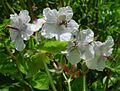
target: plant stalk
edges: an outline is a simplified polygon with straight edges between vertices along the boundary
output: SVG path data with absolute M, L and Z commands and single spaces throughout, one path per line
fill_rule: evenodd
M 57 91 L 53 82 L 52 78 L 48 69 L 48 67 L 46 63 L 44 62 L 43 61 L 45 69 L 48 75 L 49 81 L 50 79 L 50 84 L 53 90 L 53 91 Z
M 68 91 L 72 91 L 70 81 L 71 83 L 71 78 L 70 76 L 69 80 L 63 72 L 63 75 L 68 85 Z
M 72 79 L 68 79 L 67 84 L 68 82 L 68 91 L 72 91 L 71 88 L 70 80 Z
M 81 91 L 87 91 L 86 86 L 86 74 L 83 74 L 83 90 Z
M 10 55 L 13 60 L 14 63 L 16 64 L 17 70 L 21 78 L 20 82 L 22 82 L 26 85 L 32 90 L 30 91 L 34 91 L 32 87 L 28 82 L 24 80 L 23 76 L 19 68 L 19 65 L 18 60 L 13 54 L 10 50 L 6 45 L 5 43 L 6 50 L 9 55 Z
M 83 86 L 82 91 L 87 91 L 88 89 L 87 90 L 86 79 L 86 75 L 88 71 L 88 68 L 87 68 L 85 63 L 83 61 L 82 66 L 82 84 Z

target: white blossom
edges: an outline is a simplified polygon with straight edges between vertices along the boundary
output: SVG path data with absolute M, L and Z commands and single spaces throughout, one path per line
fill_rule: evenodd
M 92 45 L 94 49 L 95 54 L 94 52 L 94 58 L 86 61 L 86 64 L 89 69 L 95 69 L 99 71 L 103 71 L 103 70 L 106 66 L 106 64 L 105 63 L 108 57 L 111 56 L 113 48 L 112 48 L 114 44 L 114 41 L 112 37 L 110 36 L 108 36 L 107 40 L 104 42 L 103 43 L 99 41 L 93 42 Z
M 38 29 L 42 26 L 40 24 L 39 28 L 38 25 L 34 24 L 36 23 L 32 24 L 28 23 L 30 22 L 30 18 L 29 13 L 27 10 L 24 10 L 20 11 L 19 15 L 18 16 L 15 12 L 15 14 L 11 14 L 10 17 L 11 22 L 10 35 L 11 39 L 15 44 L 15 46 L 16 50 L 21 51 L 25 48 L 24 40 L 28 40 L 33 33 L 34 32 L 38 30 L 40 30 Z
M 55 9 L 51 10 L 50 8 L 47 8 L 43 10 L 43 14 L 45 18 L 46 21 L 44 25 L 43 24 L 42 33 L 41 33 L 44 37 L 48 38 L 52 38 L 54 37 L 58 40 L 63 41 L 68 41 L 70 39 L 71 35 L 71 33 L 78 30 L 79 26 L 75 21 L 71 19 L 73 15 L 73 13 L 72 9 L 68 6 L 67 7 L 63 7 L 58 10 L 58 11 Z M 67 38 L 68 37 L 70 38 Z
M 88 60 L 88 59 L 92 59 L 94 57 L 93 54 L 94 56 L 94 51 L 92 46 L 91 43 L 93 41 L 94 37 L 94 32 L 93 34 L 92 30 L 88 29 L 86 30 L 82 30 L 84 31 L 77 32 L 75 36 L 76 36 L 75 41 L 74 41 L 71 43 L 69 45 L 67 49 L 68 52 L 67 57 L 69 62 L 73 64 L 75 64 L 79 62 L 80 62 L 81 59 Z

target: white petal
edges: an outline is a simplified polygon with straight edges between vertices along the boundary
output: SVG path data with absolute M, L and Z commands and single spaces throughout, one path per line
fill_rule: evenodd
M 100 71 L 104 71 L 103 70 L 106 66 L 104 59 L 103 61 L 95 60 L 88 60 L 90 61 L 85 61 L 88 68 L 91 69 Z
M 20 35 L 18 36 L 17 37 L 15 41 L 15 46 L 16 50 L 21 51 L 25 48 L 25 44 L 24 44 L 23 40 Z
M 114 43 L 114 41 L 112 37 L 110 36 L 108 36 L 107 40 L 105 42 L 106 46 L 109 47 L 113 47 Z
M 79 51 L 76 47 L 76 49 L 71 50 L 66 57 L 67 57 L 68 61 L 72 64 L 77 64 L 77 63 L 81 61 L 79 60 L 81 60 Z
M 57 21 L 58 13 L 56 9 L 51 10 L 50 8 L 46 8 L 43 10 L 43 14 L 47 22 L 52 23 L 58 22 Z
M 47 34 L 48 33 L 59 34 L 60 35 L 61 34 L 63 30 L 59 27 L 54 24 L 49 23 L 45 23 L 43 26 L 42 30 L 45 30 Z
M 23 23 L 27 23 L 30 22 L 30 18 L 29 13 L 27 10 L 22 10 L 21 12 L 20 10 L 19 16 Z
M 73 14 L 72 8 L 69 6 L 65 7 L 63 7 L 59 8 L 59 14 L 64 15 L 66 15 L 66 21 L 68 21 L 72 18 Z
M 43 19 L 37 19 L 36 22 L 35 20 L 33 24 L 31 24 L 31 30 L 33 31 L 37 31 L 42 27 L 45 22 L 45 20 Z
M 114 41 L 112 37 L 110 36 L 108 36 L 107 40 L 103 43 L 102 44 L 100 48 L 101 51 L 104 56 L 110 56 L 112 53 L 113 48 L 112 48 L 114 44 Z
M 30 37 L 30 36 L 35 32 L 31 30 L 31 25 L 30 27 L 31 23 L 30 25 L 29 23 L 29 27 L 27 23 L 27 27 L 23 30 L 25 31 L 21 31 L 21 36 L 24 40 L 28 40 Z
M 70 33 L 64 33 L 60 35 L 60 41 L 70 41 L 72 34 Z
M 10 14 L 11 25 L 12 27 L 20 29 L 20 25 L 19 20 L 20 20 L 18 15 L 16 13 L 14 14 Z
M 112 48 L 114 44 L 114 41 L 112 37 L 110 36 L 108 36 L 107 40 L 103 43 L 102 48 L 103 46 L 103 51 L 106 56 L 110 56 L 112 53 L 113 48 L 112 50 Z
M 78 40 L 80 40 L 81 44 L 85 44 L 84 45 L 89 43 L 93 41 L 94 37 L 94 34 L 92 30 L 90 29 L 85 29 L 87 30 L 80 31 L 79 35 L 77 36 L 79 36 Z
M 47 32 L 47 34 L 45 30 L 42 30 L 41 33 L 41 35 L 48 39 L 50 39 L 57 36 L 56 34 L 50 33 Z
M 11 29 L 9 31 L 10 33 L 10 37 L 13 42 L 15 41 L 17 36 L 18 36 L 19 32 L 19 31 Z
M 70 20 L 67 25 L 67 29 L 69 32 L 73 32 L 78 31 L 79 26 L 74 20 Z
M 94 58 L 94 49 L 92 45 L 89 44 L 85 46 L 81 46 L 79 50 L 80 50 L 80 57 L 85 60 L 85 61 L 90 60 Z

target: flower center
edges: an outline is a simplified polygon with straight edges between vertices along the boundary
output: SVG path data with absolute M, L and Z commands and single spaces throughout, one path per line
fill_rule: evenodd
M 65 25 L 66 28 L 67 26 L 67 21 L 63 20 L 59 22 L 60 27 L 61 25 Z
M 67 27 L 67 23 L 66 19 L 65 21 L 66 17 L 65 15 L 61 15 L 59 16 L 57 21 L 59 26 L 65 25 L 63 26 Z

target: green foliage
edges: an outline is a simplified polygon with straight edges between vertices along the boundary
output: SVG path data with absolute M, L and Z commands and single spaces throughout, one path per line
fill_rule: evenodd
M 31 82 L 30 82 L 33 87 L 40 90 L 48 90 L 49 88 L 49 80 L 47 74 L 43 72 L 41 72 L 39 73 L 32 78 Z
M 20 52 L 16 51 L 14 47 L 14 44 L 11 42 L 9 32 L 7 27 L 10 23 L 9 16 L 10 18 L 10 14 L 21 11 L 21 10 L 26 9 L 30 12 L 31 20 L 32 23 L 37 17 L 43 17 L 42 13 L 44 8 L 49 7 L 53 9 L 58 9 L 63 6 L 68 6 L 68 5 L 72 7 L 74 13 L 73 18 L 80 26 L 80 30 L 83 29 L 89 28 L 93 30 L 95 34 L 96 40 L 99 40 L 104 41 L 108 35 L 110 35 L 114 38 L 115 42 L 114 51 L 112 56 L 108 62 L 106 64 L 107 66 L 103 72 L 99 72 L 95 70 L 88 70 L 88 72 L 86 72 L 87 78 L 86 82 L 87 90 L 90 91 L 120 91 L 120 55 L 120 4 L 120 0 L 0 0 L 0 13 L 1 11 L 0 18 L 0 91 L 44 91 L 42 90 L 52 91 L 51 89 L 52 87 L 50 79 L 48 78 L 48 74 L 45 69 L 44 62 L 47 63 L 49 69 L 55 69 L 53 70 L 58 71 L 60 70 L 62 72 L 54 73 L 56 72 L 51 72 L 50 74 L 52 78 L 53 82 L 57 88 L 60 87 L 57 91 L 68 91 L 68 87 L 66 83 L 67 80 L 63 77 L 62 73 L 64 72 L 65 73 L 67 78 L 71 78 L 73 80 L 69 83 L 71 83 L 72 91 L 81 91 L 82 88 L 83 90 L 83 77 L 82 79 L 83 74 L 81 65 L 79 65 L 79 63 L 77 68 L 73 70 L 67 69 L 66 71 L 64 66 L 69 64 L 63 54 L 60 54 L 60 52 L 65 50 L 66 47 L 69 42 L 65 42 L 55 41 L 54 39 L 50 40 L 45 40 L 45 39 L 41 37 L 39 42 L 36 36 L 38 32 L 33 35 L 30 39 L 29 41 L 25 41 L 26 47 L 25 51 Z M 73 72 L 76 70 L 80 71 L 80 76 L 75 77 L 71 77 L 71 75 L 69 75 L 69 72 Z
M 44 54 L 36 54 L 32 56 L 31 61 L 32 62 L 29 62 L 28 66 L 28 70 L 27 77 L 32 77 L 32 76 L 37 74 L 38 73 L 40 69 L 44 69 L 44 65 L 43 62 L 49 63 L 49 58 Z
M 45 50 L 52 53 L 59 52 L 65 50 L 66 45 L 67 47 L 68 42 L 64 42 L 56 41 L 47 41 L 49 42 L 45 42 L 44 46 Z

